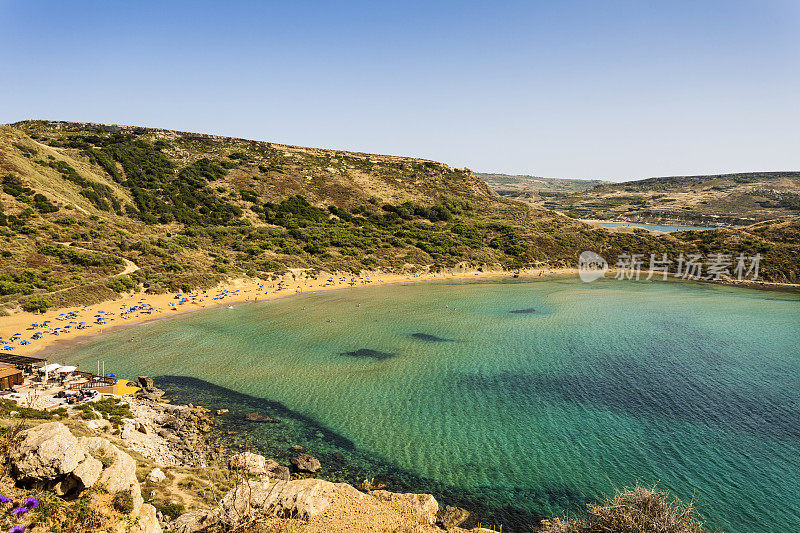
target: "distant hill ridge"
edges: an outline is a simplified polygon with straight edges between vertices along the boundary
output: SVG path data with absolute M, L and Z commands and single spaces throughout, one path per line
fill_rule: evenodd
M 776 178 L 800 178 L 800 171 L 787 171 L 762 171 L 701 175 L 671 176 L 653 177 L 621 182 L 606 182 L 607 184 L 622 185 L 660 183 L 670 183 L 697 182 L 720 179 L 750 179 L 754 180 Z
M 557 210 L 575 218 L 609 220 L 657 224 L 714 225 L 747 225 L 755 222 L 800 216 L 800 171 L 761 171 L 704 175 L 655 177 L 623 182 L 607 182 L 580 180 L 559 180 L 490 174 L 481 174 L 493 190 L 502 196 L 520 199 L 536 206 Z

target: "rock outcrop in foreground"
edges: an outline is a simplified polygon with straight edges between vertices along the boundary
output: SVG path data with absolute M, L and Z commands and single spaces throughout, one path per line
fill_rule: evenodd
M 216 457 L 216 451 L 209 443 L 208 437 L 214 424 L 209 410 L 199 406 L 173 405 L 162 400 L 163 392 L 153 385 L 152 379 L 140 376 L 139 381 L 143 389 L 134 397 L 126 396 L 126 400 L 133 415 L 133 419 L 123 419 L 120 436 L 130 448 L 157 464 L 165 466 L 183 466 L 202 467 L 207 466 L 208 460 Z
M 61 422 L 50 422 L 20 432 L 19 443 L 9 455 L 10 472 L 17 486 L 27 489 L 52 492 L 67 500 L 93 495 L 91 489 L 117 496 L 124 495 L 129 506 L 107 531 L 115 533 L 162 533 L 162 523 L 168 531 L 178 533 L 223 533 L 233 531 L 260 531 L 265 522 L 287 520 L 300 521 L 303 532 L 336 533 L 367 531 L 460 532 L 470 513 L 450 507 L 440 510 L 438 502 L 431 494 L 401 494 L 380 490 L 364 493 L 350 485 L 309 478 L 289 480 L 289 469 L 259 455 L 245 452 L 230 457 L 230 475 L 240 480 L 212 509 L 193 510 L 172 520 L 157 513 L 153 506 L 144 502 L 136 471 L 137 463 L 132 457 L 104 437 L 77 437 Z M 308 473 L 320 464 L 311 456 L 306 456 L 296 468 Z M 146 477 L 150 483 L 163 481 L 165 474 L 160 468 L 153 468 Z
M 290 481 L 244 481 L 226 494 L 217 508 L 190 512 L 178 517 L 170 526 L 170 530 L 179 533 L 213 533 L 236 530 L 244 530 L 266 517 L 273 516 L 303 520 L 310 532 L 339 533 L 365 531 L 410 531 L 422 533 L 443 532 L 439 525 L 441 517 L 436 499 L 431 494 L 401 494 L 379 491 L 364 493 L 346 483 L 334 483 L 317 479 L 299 479 Z M 454 532 L 468 531 L 451 526 L 447 531 Z
M 76 498 L 86 490 L 94 487 L 103 489 L 110 494 L 126 493 L 130 495 L 131 507 L 130 520 L 120 524 L 119 532 L 136 533 L 162 533 L 153 505 L 143 503 L 140 485 L 136 476 L 136 462 L 132 457 L 115 446 L 109 440 L 99 437 L 75 437 L 66 426 L 58 422 L 51 422 L 22 431 L 19 445 L 12 450 L 9 458 L 11 475 L 19 486 L 32 489 L 52 491 L 66 498 Z

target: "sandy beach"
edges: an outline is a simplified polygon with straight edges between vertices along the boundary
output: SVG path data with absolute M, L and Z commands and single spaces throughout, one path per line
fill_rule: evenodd
M 441 273 L 399 274 L 376 274 L 357 277 L 351 275 L 322 273 L 315 279 L 291 273 L 271 282 L 254 279 L 233 279 L 205 291 L 196 291 L 189 294 L 174 293 L 152 294 L 137 292 L 112 300 L 93 305 L 53 309 L 41 314 L 20 311 L 9 316 L 0 317 L 0 338 L 15 349 L 1 352 L 12 355 L 33 356 L 46 348 L 68 346 L 69 341 L 102 334 L 111 330 L 161 318 L 230 305 L 288 297 L 299 294 L 356 287 L 448 279 L 459 280 L 513 277 L 517 271 L 484 271 L 467 270 Z M 532 277 L 577 274 L 577 269 L 532 269 L 519 271 L 519 276 Z M 140 309 L 126 313 L 122 312 L 146 304 L 147 310 Z M 40 332 L 41 337 L 35 340 L 31 337 Z M 101 317 L 105 324 L 95 323 Z M 40 327 L 35 328 L 31 325 L 37 323 Z M 282 283 L 286 288 L 278 289 Z M 11 341 L 16 334 L 21 335 Z

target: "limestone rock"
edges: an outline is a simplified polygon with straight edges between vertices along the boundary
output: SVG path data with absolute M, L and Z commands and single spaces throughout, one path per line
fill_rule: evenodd
M 309 454 L 304 453 L 290 459 L 291 464 L 299 471 L 302 472 L 315 473 L 321 469 L 321 464 L 317 459 Z
M 394 493 L 383 490 L 377 490 L 369 493 L 379 500 L 397 502 L 401 502 L 408 506 L 411 510 L 413 515 L 423 524 L 434 525 L 436 521 L 439 508 L 438 503 L 432 495 L 428 494 L 402 493 Z
M 213 419 L 209 416 L 210 412 L 206 408 L 171 405 L 140 397 L 129 397 L 128 402 L 135 419 L 135 422 L 123 423 L 120 437 L 126 441 L 127 446 L 151 460 L 161 465 L 174 466 L 205 466 L 219 454 L 211 444 L 213 440 L 206 436 L 211 430 Z
M 16 481 L 22 485 L 44 490 L 53 490 L 62 495 L 72 495 L 94 485 L 101 473 L 103 466 L 99 460 L 93 457 L 87 451 L 63 424 L 55 422 L 40 425 L 22 432 L 22 439 L 19 445 L 13 449 L 10 456 L 11 472 Z
M 220 518 L 224 523 L 235 525 L 259 515 L 268 514 L 286 518 L 290 517 L 305 520 L 321 515 L 339 494 L 345 494 L 351 498 L 360 499 L 365 495 L 352 486 L 342 483 L 333 483 L 316 479 L 305 479 L 290 481 L 246 482 L 239 485 L 226 494 L 219 507 Z
M 244 452 L 231 456 L 228 463 L 229 469 L 252 475 L 265 475 L 267 472 L 266 464 L 267 460 L 264 456 L 248 452 Z
M 138 376 L 138 382 L 140 386 L 140 390 L 135 394 L 141 398 L 145 398 L 157 401 L 166 393 L 156 387 L 152 378 L 145 376 Z
M 216 515 L 216 512 L 207 510 L 198 510 L 185 513 L 181 515 L 169 524 L 170 531 L 177 533 L 204 533 L 219 530 L 219 522 Z
M 249 421 L 253 422 L 266 423 L 277 423 L 281 422 L 277 419 L 268 415 L 257 413 L 251 413 L 247 414 L 245 418 Z
M 159 483 L 163 482 L 166 478 L 165 474 L 160 468 L 156 467 L 149 472 L 147 476 L 147 480 L 153 483 Z
M 131 514 L 132 521 L 123 520 L 118 523 L 116 533 L 162 533 L 162 529 L 157 518 L 156 508 L 149 504 L 142 504 L 138 511 Z
M 134 504 L 134 513 L 138 512 L 143 502 L 140 488 L 136 474 L 136 462 L 131 456 L 120 450 L 106 439 L 99 437 L 80 437 L 79 442 L 94 455 L 108 458 L 109 464 L 102 471 L 96 481 L 103 484 L 107 491 L 112 494 L 127 490 L 131 491 Z
M 445 529 L 462 526 L 463 527 L 467 527 L 472 516 L 470 512 L 461 508 L 448 505 L 439 510 L 436 516 L 436 523 Z
M 276 464 L 268 469 L 267 476 L 271 479 L 281 480 L 288 481 L 291 473 L 289 468 L 275 463 Z
M 273 460 L 267 459 L 260 455 L 248 452 L 244 452 L 235 455 L 230 458 L 228 463 L 229 469 L 249 475 L 262 476 L 267 476 L 270 478 L 288 480 L 290 476 L 290 470 Z
M 142 389 L 149 392 L 155 390 L 154 382 L 152 378 L 145 376 L 138 376 L 138 382 Z
M 112 425 L 109 420 L 103 419 L 96 419 L 94 420 L 90 420 L 85 422 L 90 429 L 102 431 L 110 429 Z

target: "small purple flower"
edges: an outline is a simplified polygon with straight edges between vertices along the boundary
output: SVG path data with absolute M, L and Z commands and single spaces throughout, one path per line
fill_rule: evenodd
M 8 497 L 4 495 L 0 495 L 0 504 L 3 504 L 8 503 L 12 501 L 11 498 Z
M 12 528 L 9 532 L 10 533 L 24 533 L 26 529 L 26 527 L 22 525 L 17 525 Z
M 28 512 L 29 509 L 25 507 L 21 507 L 13 509 L 12 513 L 15 515 L 19 516 L 23 515 Z
M 25 507 L 29 509 L 33 509 L 39 506 L 39 500 L 33 497 L 28 497 L 25 502 Z

